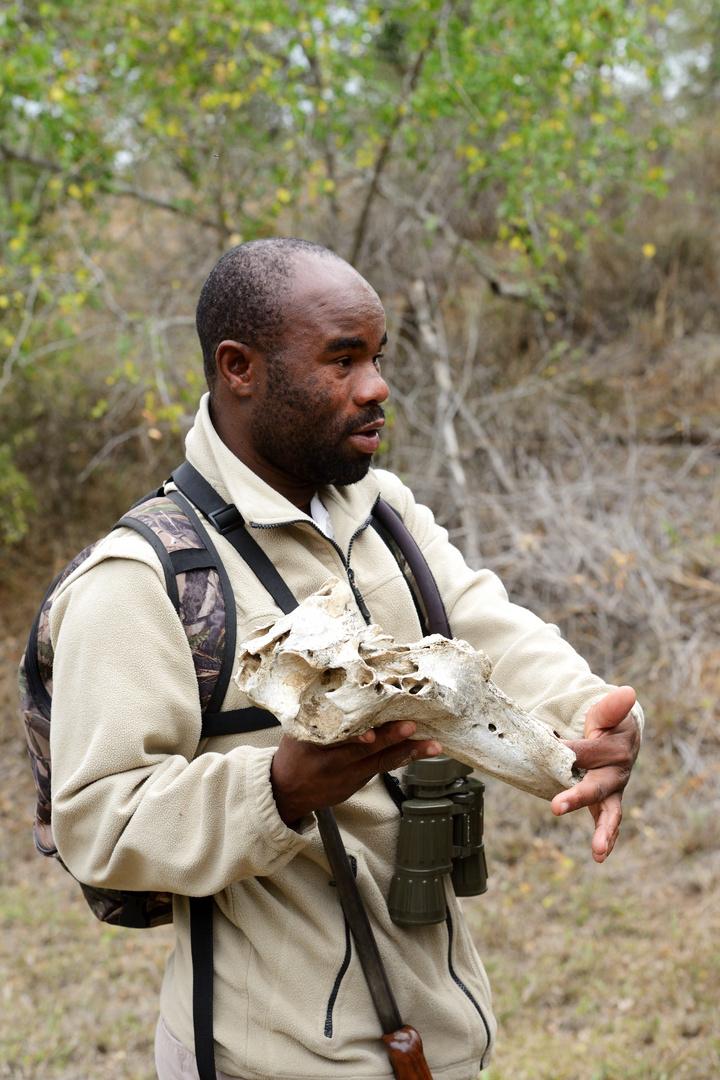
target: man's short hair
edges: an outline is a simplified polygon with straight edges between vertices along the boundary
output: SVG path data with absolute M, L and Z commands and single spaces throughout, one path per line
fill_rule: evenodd
M 234 340 L 271 352 L 282 345 L 288 314 L 288 302 L 293 280 L 293 263 L 298 252 L 344 261 L 332 251 L 314 242 L 296 238 L 269 238 L 243 243 L 229 250 L 214 266 L 201 291 L 196 313 L 196 326 L 202 349 L 206 381 L 211 392 L 217 378 L 215 355 L 219 344 L 225 340 Z

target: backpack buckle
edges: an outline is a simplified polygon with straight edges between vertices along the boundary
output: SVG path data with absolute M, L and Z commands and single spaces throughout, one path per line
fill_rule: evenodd
M 243 525 L 243 519 L 235 504 L 229 504 L 207 515 L 209 519 L 220 534 L 224 535 Z

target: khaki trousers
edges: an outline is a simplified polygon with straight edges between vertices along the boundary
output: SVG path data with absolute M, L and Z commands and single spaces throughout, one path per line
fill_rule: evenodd
M 158 1080 L 199 1080 L 195 1055 L 189 1050 L 170 1032 L 161 1016 L 157 1024 L 155 1043 L 155 1060 Z M 217 1080 L 239 1080 L 241 1079 L 217 1070 Z

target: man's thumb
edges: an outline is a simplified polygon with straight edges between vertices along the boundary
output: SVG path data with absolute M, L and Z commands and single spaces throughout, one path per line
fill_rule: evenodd
M 636 701 L 636 694 L 633 688 L 629 686 L 622 686 L 611 691 L 603 698 L 592 706 L 588 712 L 586 720 L 586 738 L 596 737 L 604 730 L 615 726 L 622 721 L 632 708 Z

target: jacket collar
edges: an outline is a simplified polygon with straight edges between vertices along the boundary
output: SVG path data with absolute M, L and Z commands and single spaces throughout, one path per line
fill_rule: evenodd
M 202 397 L 194 424 L 186 439 L 186 456 L 223 498 L 236 505 L 247 522 L 253 527 L 274 527 L 299 522 L 312 523 L 312 519 L 264 481 L 233 454 L 220 438 L 213 426 L 209 412 L 209 393 Z M 381 491 L 372 468 L 364 479 L 355 484 L 343 487 L 323 486 L 318 493 L 330 515 L 338 545 L 346 552 L 351 538 L 369 517 Z

